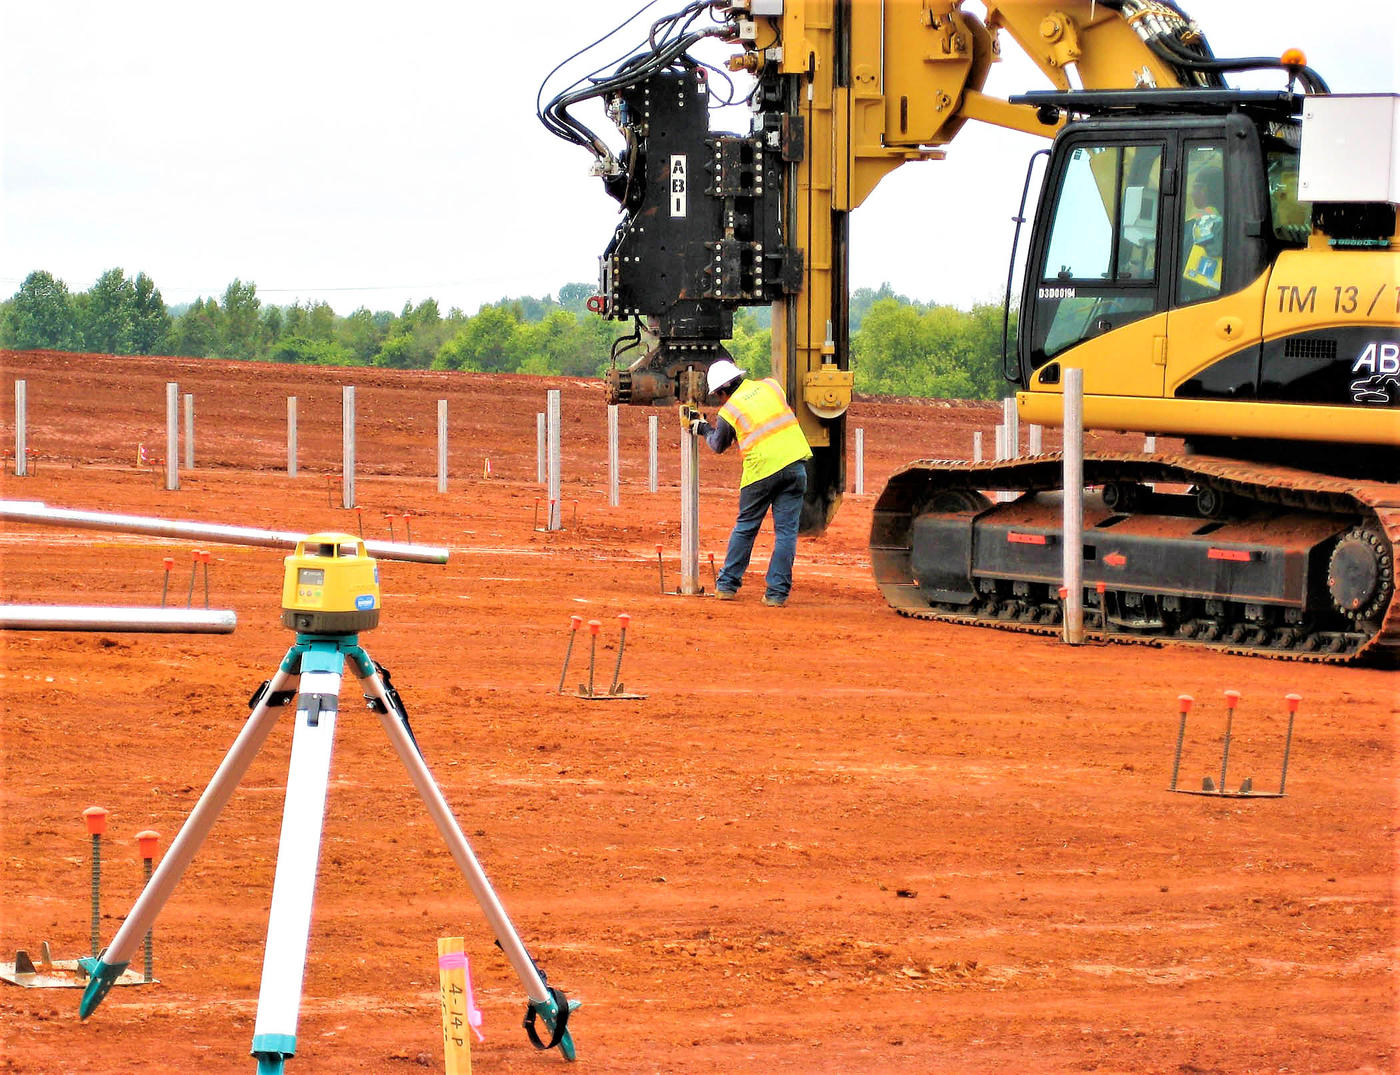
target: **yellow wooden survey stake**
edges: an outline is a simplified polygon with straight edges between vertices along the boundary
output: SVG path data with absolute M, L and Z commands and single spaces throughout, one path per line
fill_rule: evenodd
M 441 1012 L 444 1046 L 445 1075 L 471 1075 L 470 1016 L 467 1005 L 466 966 L 463 937 L 438 938 L 439 971 L 441 994 Z

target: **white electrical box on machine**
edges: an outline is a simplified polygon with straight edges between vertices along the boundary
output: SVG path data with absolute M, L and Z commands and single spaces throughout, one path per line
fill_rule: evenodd
M 1298 194 L 1303 201 L 1318 202 L 1400 203 L 1400 94 L 1336 94 L 1309 96 L 1304 104 Z

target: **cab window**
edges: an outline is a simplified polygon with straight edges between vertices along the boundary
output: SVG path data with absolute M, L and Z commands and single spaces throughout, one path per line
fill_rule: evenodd
M 1078 147 L 1070 152 L 1060 179 L 1036 299 L 1034 362 L 1036 366 L 1075 344 L 1151 314 L 1159 309 L 1161 179 L 1163 148 L 1160 144 L 1110 144 Z
M 1311 229 L 1311 203 L 1299 199 L 1299 158 L 1297 149 L 1281 140 L 1274 139 L 1266 147 L 1266 171 L 1271 210 L 1272 229 L 1275 238 L 1285 245 L 1296 246 L 1306 245 Z
M 1179 263 L 1179 294 L 1183 305 L 1215 298 L 1219 295 L 1224 267 L 1225 205 L 1224 151 L 1220 143 L 1187 143 L 1185 158 L 1185 197 L 1183 201 Z

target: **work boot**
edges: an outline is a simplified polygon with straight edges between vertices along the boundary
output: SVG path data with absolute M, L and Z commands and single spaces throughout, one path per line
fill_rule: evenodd
M 737 593 L 733 591 L 717 589 L 715 594 L 716 598 L 722 601 L 731 601 L 737 599 Z
M 763 605 L 771 607 L 784 607 L 787 601 L 787 597 L 782 597 L 765 595 L 762 600 Z

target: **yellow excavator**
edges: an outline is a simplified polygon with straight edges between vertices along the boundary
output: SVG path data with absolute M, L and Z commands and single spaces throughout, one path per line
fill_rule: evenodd
M 1096 453 L 1084 458 L 1083 591 L 1088 633 L 1117 641 L 1188 644 L 1284 658 L 1339 662 L 1400 656 L 1394 560 L 1400 531 L 1400 169 L 1400 98 L 1393 94 L 1333 95 L 1301 55 L 1218 58 L 1200 27 L 1172 0 L 986 0 L 979 18 L 954 0 L 700 0 L 652 23 L 643 46 L 621 63 L 580 80 L 541 107 L 545 127 L 595 154 L 594 172 L 621 206 L 621 219 L 602 257 L 595 311 L 635 326 L 615 347 L 609 398 L 626 404 L 704 402 L 704 370 L 725 352 L 736 308 L 772 304 L 773 366 L 814 450 L 802 530 L 820 534 L 837 510 L 845 484 L 845 414 L 851 399 L 847 263 L 848 218 L 887 173 L 909 161 L 936 160 L 969 120 L 1051 138 L 1026 252 L 1015 336 L 1002 357 L 1023 421 L 1059 425 L 1066 369 L 1082 370 L 1084 426 L 1180 438 L 1186 449 L 1174 454 Z M 892 477 L 874 506 L 870 544 L 876 583 L 892 606 L 906 616 L 1056 634 L 1062 620 L 1062 460 L 1053 454 L 983 463 L 914 461 Z M 981 92 L 1004 35 L 1037 64 L 1053 88 L 1003 100 Z M 710 114 L 736 97 L 734 72 L 750 75 L 748 132 L 712 132 Z M 570 110 L 597 98 L 624 141 L 616 153 Z M 1232 89 L 1230 73 L 1277 69 L 1278 90 Z M 734 47 L 722 68 L 695 57 L 711 38 Z

